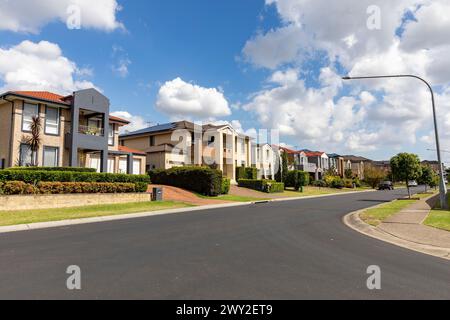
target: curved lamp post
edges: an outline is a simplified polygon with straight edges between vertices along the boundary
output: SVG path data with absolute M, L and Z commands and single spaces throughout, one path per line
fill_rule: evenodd
M 434 123 L 435 136 L 436 140 L 437 154 L 439 163 L 440 185 L 440 200 L 441 208 L 448 209 L 447 194 L 447 188 L 445 183 L 443 166 L 442 163 L 440 144 L 437 119 L 435 103 L 435 98 L 433 90 L 431 85 L 426 81 L 423 78 L 413 75 L 404 74 L 406 75 L 392 75 L 372 76 L 352 77 L 348 76 L 341 78 L 344 80 L 353 80 L 372 79 L 395 78 L 414 78 L 419 80 L 426 84 L 430 91 L 432 100 L 432 104 Z

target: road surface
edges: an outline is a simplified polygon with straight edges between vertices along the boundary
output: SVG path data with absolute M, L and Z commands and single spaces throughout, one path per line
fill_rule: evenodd
M 250 299 L 450 299 L 450 262 L 405 249 L 366 237 L 346 227 L 340 220 L 347 213 L 399 197 L 406 191 L 362 193 L 323 198 L 264 204 L 84 225 L 0 235 L 0 299 Z M 66 268 L 72 264 L 81 268 L 81 290 L 69 291 L 66 286 Z M 367 290 L 367 267 L 375 264 L 381 268 L 382 290 Z

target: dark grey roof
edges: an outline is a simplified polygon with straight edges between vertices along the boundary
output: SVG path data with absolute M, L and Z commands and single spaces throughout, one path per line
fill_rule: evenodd
M 165 123 L 167 124 L 162 124 L 143 129 L 123 134 L 120 135 L 121 138 L 145 134 L 153 133 L 171 130 L 175 128 L 177 123 Z

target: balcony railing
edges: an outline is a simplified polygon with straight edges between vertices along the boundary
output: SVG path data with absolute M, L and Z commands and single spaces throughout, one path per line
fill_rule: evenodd
M 102 128 L 97 127 L 80 125 L 79 128 L 79 133 L 81 134 L 95 136 L 99 136 L 103 137 L 104 135 L 104 129 Z

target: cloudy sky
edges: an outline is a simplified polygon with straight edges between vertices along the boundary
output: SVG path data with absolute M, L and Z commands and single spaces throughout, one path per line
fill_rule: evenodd
M 343 82 L 340 76 L 412 73 L 429 79 L 436 91 L 439 122 L 444 150 L 450 150 L 450 20 L 450 1 L 446 0 L 228 0 L 224 1 L 126 0 L 0 0 L 0 90 L 47 90 L 62 94 L 88 87 L 96 87 L 110 98 L 115 114 L 133 120 L 130 130 L 153 124 L 182 119 L 205 121 L 228 122 L 242 132 L 253 133 L 259 129 L 278 129 L 285 144 L 298 148 L 306 148 L 344 154 L 353 153 L 376 159 L 386 159 L 400 151 L 414 152 L 430 160 L 434 159 L 434 141 L 430 97 L 425 86 L 417 80 L 399 79 L 376 81 Z M 450 163 L 450 153 L 444 153 L 446 162 Z

